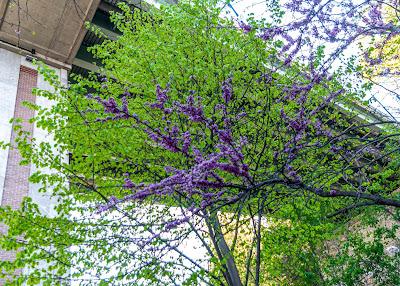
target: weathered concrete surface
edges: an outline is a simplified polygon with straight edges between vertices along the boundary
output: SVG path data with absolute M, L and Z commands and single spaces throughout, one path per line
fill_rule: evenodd
M 37 53 L 64 63 L 70 64 L 75 56 L 85 33 L 85 22 L 91 20 L 101 0 L 0 0 L 0 40 L 10 44 L 30 51 L 34 48 Z
M 15 105 L 17 90 L 20 66 L 21 59 L 19 55 L 2 49 L 0 47 L 0 142 L 10 143 L 12 128 L 10 121 L 14 114 Z M 5 177 L 8 155 L 8 149 L 0 149 L 0 201 L 1 203 Z

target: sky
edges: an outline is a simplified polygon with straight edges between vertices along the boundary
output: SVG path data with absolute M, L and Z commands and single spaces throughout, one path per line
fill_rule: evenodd
M 388 116 L 400 121 L 400 100 L 389 90 L 397 90 L 399 83 L 397 79 L 381 78 L 383 79 L 377 79 L 378 85 L 375 85 L 366 99 L 374 98 L 373 99 L 370 106 Z M 240 20 L 246 20 L 247 16 L 251 13 L 255 16 L 254 17 L 259 19 L 264 17 L 267 18 L 268 14 L 268 9 L 265 4 L 266 0 L 231 0 L 230 5 L 226 9 L 227 17 L 236 17 Z M 158 3 L 164 0 L 146 0 L 148 2 L 158 7 L 161 5 Z M 284 18 L 283 22 L 285 22 Z
M 400 100 L 391 92 L 388 90 L 398 90 L 399 84 L 399 79 L 389 78 L 382 78 L 376 80 L 378 84 L 374 86 L 367 98 L 375 98 L 375 101 L 372 101 L 371 106 L 378 110 L 386 115 L 392 116 L 398 121 L 400 121 Z M 267 17 L 267 8 L 265 5 L 265 0 L 231 0 L 231 6 L 230 12 L 232 16 L 236 12 L 241 20 L 245 20 L 249 13 L 253 13 L 254 17 L 258 18 Z
M 235 11 L 239 14 L 239 17 L 247 18 L 246 17 L 247 14 L 252 13 L 256 16 L 254 17 L 260 18 L 267 14 L 266 13 L 265 0 L 233 0 L 232 2 L 231 0 L 231 5 Z

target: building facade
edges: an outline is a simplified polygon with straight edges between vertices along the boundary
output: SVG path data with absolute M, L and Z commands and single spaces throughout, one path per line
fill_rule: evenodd
M 35 170 L 33 165 L 20 165 L 21 155 L 15 147 L 15 140 L 18 134 L 13 128 L 12 118 L 22 118 L 22 130 L 30 132 L 36 141 L 49 140 L 48 134 L 28 121 L 35 115 L 33 110 L 26 107 L 23 102 L 32 102 L 44 107 L 53 104 L 42 97 L 35 97 L 32 93 L 33 88 L 51 90 L 50 86 L 38 72 L 31 60 L 36 59 L 44 62 L 54 70 L 62 83 L 67 84 L 68 80 L 68 74 L 72 72 L 82 73 L 97 69 L 86 48 L 101 41 L 94 35 L 87 31 L 85 23 L 90 22 L 98 27 L 110 38 L 118 36 L 109 20 L 109 12 L 116 9 L 117 0 L 0 0 L 0 142 L 10 144 L 10 148 L 0 150 L 0 202 L 2 206 L 9 206 L 14 209 L 20 208 L 24 197 L 29 196 L 38 204 L 42 213 L 51 216 L 55 203 L 51 200 L 49 195 L 38 191 L 40 186 L 30 183 L 28 179 Z M 16 253 L 0 250 L 0 261 L 13 260 Z M 0 226 L 0 231 L 7 232 L 4 226 Z M 130 4 L 140 6 L 140 2 Z

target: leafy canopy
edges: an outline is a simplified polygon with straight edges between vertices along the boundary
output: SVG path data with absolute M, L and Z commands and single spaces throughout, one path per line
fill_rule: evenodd
M 82 285 L 263 285 L 270 282 L 302 285 L 330 280 L 316 256 L 326 240 L 342 223 L 326 218 L 337 210 L 341 212 L 370 204 L 400 206 L 400 202 L 391 192 L 398 186 L 395 135 L 392 126 L 376 131 L 373 126 L 382 122 L 366 123 L 353 120 L 353 101 L 362 97 L 365 90 L 343 85 L 345 72 L 330 73 L 325 66 L 323 48 L 316 50 L 309 65 L 295 59 L 293 51 L 285 54 L 281 33 L 265 22 L 250 19 L 248 25 L 220 17 L 222 2 L 186 1 L 156 10 L 132 12 L 128 6 L 121 4 L 122 13 L 114 13 L 111 18 L 123 35 L 116 41 L 107 40 L 90 50 L 103 63 L 99 73 L 86 77 L 76 76 L 68 87 L 62 86 L 53 71 L 40 64 L 40 70 L 56 91 L 35 90 L 36 94 L 55 101 L 51 108 L 35 107 L 38 111 L 35 123 L 54 137 L 46 143 L 20 138 L 19 147 L 26 160 L 40 168 L 29 180 L 43 186 L 42 190 L 57 200 L 54 217 L 45 217 L 28 197 L 20 210 L 2 209 L 1 220 L 9 226 L 9 233 L 2 238 L 3 249 L 19 249 L 15 262 L 1 262 L 2 269 L 11 275 L 15 269 L 26 267 L 27 271 L 15 278 L 20 283 L 53 285 L 54 281 L 65 284 L 71 279 Z M 205 254 L 196 260 L 181 244 L 195 237 Z

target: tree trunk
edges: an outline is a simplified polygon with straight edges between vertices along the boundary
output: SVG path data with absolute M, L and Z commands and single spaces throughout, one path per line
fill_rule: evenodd
M 218 255 L 219 259 L 224 261 L 224 265 L 226 270 L 224 274 L 225 279 L 226 279 L 229 286 L 242 286 L 242 284 L 234 259 L 223 235 L 221 227 L 216 213 L 211 213 L 209 219 L 207 223 L 209 230 L 211 239 Z

